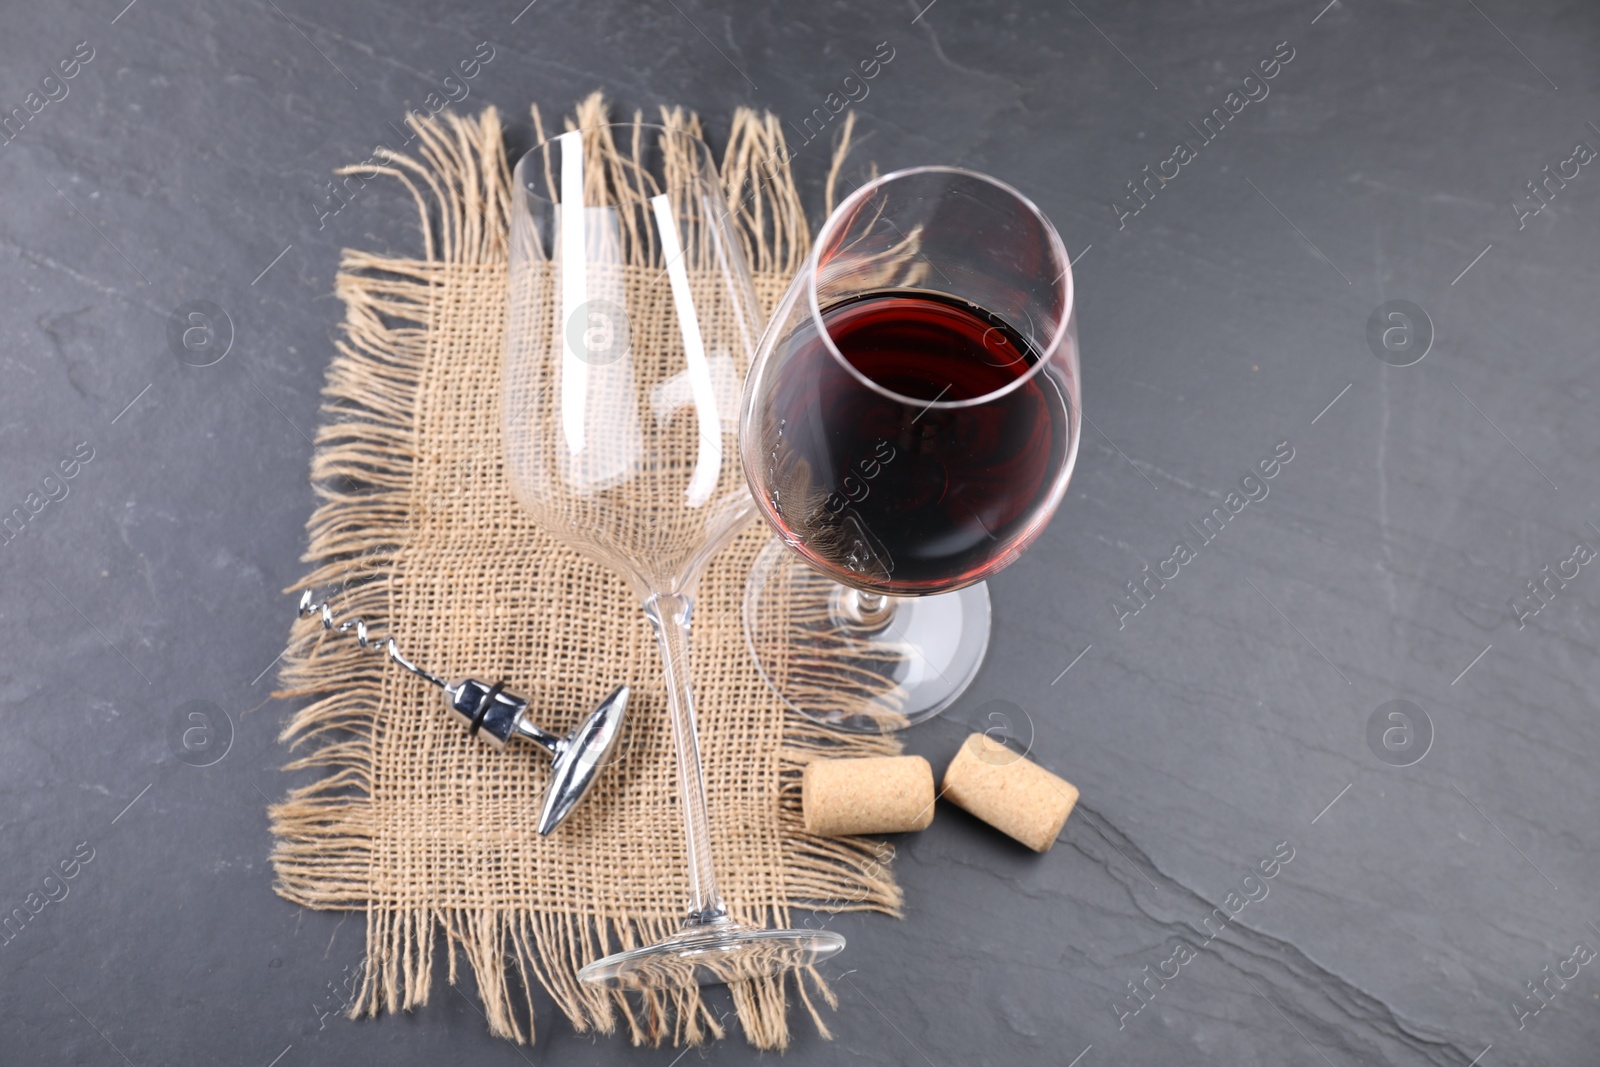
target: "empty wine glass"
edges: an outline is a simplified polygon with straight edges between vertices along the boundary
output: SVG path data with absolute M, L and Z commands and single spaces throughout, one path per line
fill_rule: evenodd
M 681 932 L 663 942 L 591 962 L 578 973 L 586 984 L 623 988 L 730 981 L 813 964 L 838 952 L 845 940 L 827 931 L 764 930 L 747 926 L 728 915 L 717 889 L 690 681 L 689 628 L 697 583 L 707 562 L 752 516 L 752 505 L 736 456 L 739 391 L 762 323 L 752 281 L 729 222 L 729 205 L 707 145 L 684 131 L 636 123 L 578 129 L 549 139 L 523 156 L 514 171 L 511 225 L 509 319 L 505 351 L 505 441 L 507 468 L 514 495 L 549 535 L 626 575 L 654 629 L 663 657 L 689 871 L 687 912 Z
M 1065 493 L 1079 444 L 1079 371 L 1071 268 L 1058 233 L 1034 204 L 1002 181 L 956 167 L 923 167 L 886 174 L 859 189 L 837 208 L 769 324 L 745 386 L 741 435 L 742 460 L 761 513 L 778 535 L 757 558 L 746 590 L 745 623 L 751 650 L 769 683 L 794 709 L 829 726 L 876 732 L 902 728 L 937 714 L 955 700 L 977 673 L 989 641 L 989 599 L 982 580 L 1013 562 L 1042 531 Z

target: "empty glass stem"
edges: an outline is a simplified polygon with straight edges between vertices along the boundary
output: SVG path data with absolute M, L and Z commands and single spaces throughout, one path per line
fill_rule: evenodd
M 693 598 L 683 594 L 654 594 L 643 600 L 643 610 L 655 630 L 664 665 L 669 717 L 677 760 L 678 780 L 689 872 L 688 922 L 692 925 L 713 923 L 727 918 L 717 886 L 711 848 L 706 795 L 693 704 L 689 637 Z

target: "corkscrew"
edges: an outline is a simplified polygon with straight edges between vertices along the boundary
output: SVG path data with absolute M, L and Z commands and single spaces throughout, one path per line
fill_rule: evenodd
M 552 773 L 536 828 L 541 835 L 548 835 L 571 813 L 593 785 L 620 736 L 630 692 L 628 685 L 617 686 L 574 731 L 563 737 L 540 728 L 528 714 L 528 701 L 505 690 L 505 678 L 491 685 L 469 677 L 450 682 L 403 657 L 393 635 L 375 643 L 364 619 L 356 618 L 337 623 L 329 601 L 315 602 L 311 589 L 303 592 L 297 612 L 301 618 L 318 617 L 324 630 L 353 635 L 360 648 L 375 652 L 443 690 L 445 707 L 463 722 L 470 735 L 483 737 L 497 749 L 503 749 L 513 737 L 521 737 L 547 752 L 552 759 Z

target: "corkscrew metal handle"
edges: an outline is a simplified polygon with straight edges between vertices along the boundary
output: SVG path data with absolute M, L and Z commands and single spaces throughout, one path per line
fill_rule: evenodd
M 353 618 L 337 624 L 331 604 L 325 600 L 318 602 L 309 588 L 302 594 L 298 609 L 299 618 L 318 617 L 324 631 L 352 634 L 360 647 L 386 657 L 407 671 L 441 688 L 446 707 L 462 721 L 471 735 L 481 737 L 500 750 L 514 737 L 522 737 L 552 757 L 552 773 L 537 826 L 540 835 L 548 835 L 573 811 L 597 779 L 620 735 L 631 689 L 620 684 L 574 731 L 564 736 L 542 729 L 528 714 L 528 701 L 504 689 L 506 679 L 490 684 L 467 677 L 451 683 L 405 658 L 392 635 L 375 643 L 363 618 Z

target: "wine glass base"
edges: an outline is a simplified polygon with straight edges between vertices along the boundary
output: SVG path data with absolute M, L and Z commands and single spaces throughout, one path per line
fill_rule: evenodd
M 735 981 L 770 976 L 813 965 L 834 956 L 846 946 L 844 936 L 826 930 L 775 930 L 752 928 L 726 918 L 709 923 L 686 926 L 680 933 L 657 944 L 614 954 L 591 963 L 578 971 L 578 979 L 585 984 L 609 989 L 628 990 L 723 984 Z
M 965 691 L 981 667 L 988 644 L 991 624 L 988 591 L 982 582 L 953 592 L 921 597 L 890 598 L 883 613 L 862 615 L 857 592 L 828 579 L 773 537 L 757 556 L 745 589 L 744 625 L 751 654 L 767 683 L 792 708 L 815 722 L 853 732 L 887 733 L 920 723 L 946 709 Z

